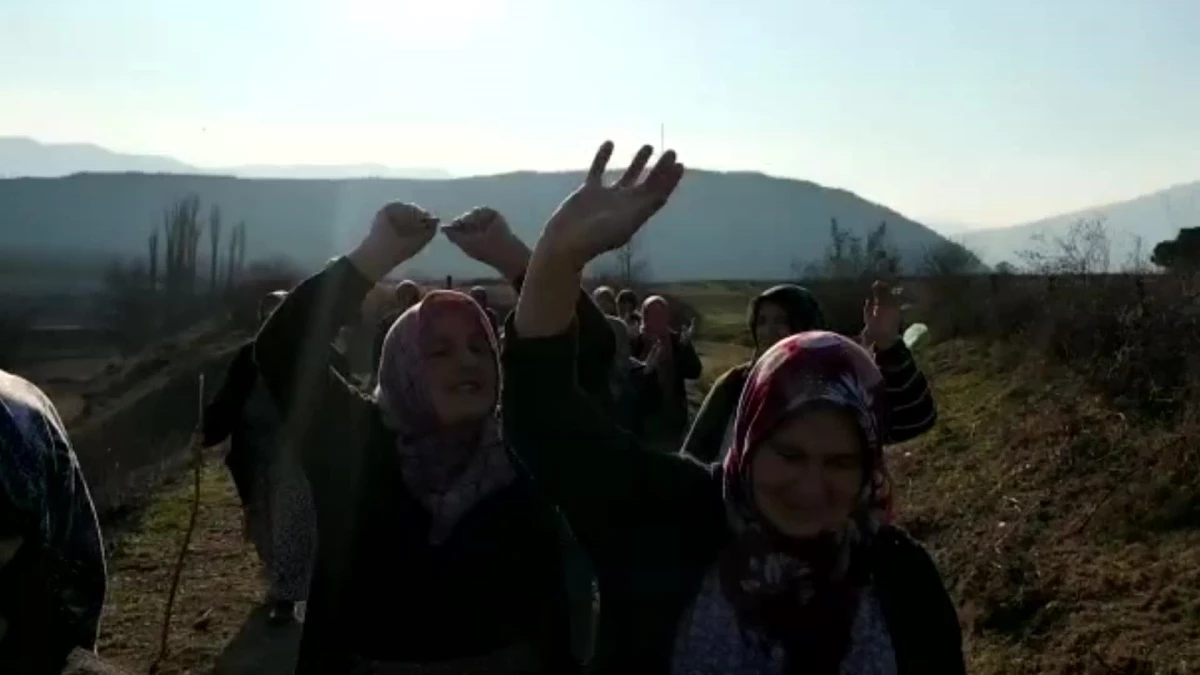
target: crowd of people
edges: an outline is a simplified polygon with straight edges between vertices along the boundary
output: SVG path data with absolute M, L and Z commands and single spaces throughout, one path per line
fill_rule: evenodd
M 208 447 L 228 442 L 226 461 L 246 513 L 246 530 L 265 566 L 272 623 L 302 622 L 297 673 L 737 673 L 954 674 L 965 670 L 956 611 L 929 555 L 899 527 L 883 446 L 913 438 L 934 426 L 937 412 L 924 377 L 902 339 L 900 309 L 883 284 L 865 301 L 863 330 L 852 338 L 828 331 L 818 299 L 799 285 L 775 286 L 751 301 L 747 316 L 754 355 L 718 378 L 692 420 L 685 385 L 702 374 L 691 321 L 675 321 L 667 298 L 604 287 L 584 291 L 582 273 L 589 261 L 626 243 L 669 199 L 685 170 L 669 150 L 647 171 L 652 149 L 643 146 L 615 184 L 603 180 L 613 147 L 603 144 L 582 184 L 552 213 L 532 251 L 493 208 L 476 208 L 446 224 L 414 204 L 390 203 L 379 210 L 361 244 L 294 288 L 263 299 L 259 333 L 234 357 L 222 386 L 207 408 L 201 437 Z M 104 593 L 104 559 L 95 514 L 61 424 L 44 396 L 16 377 L 0 380 L 0 446 L 7 468 L 0 475 L 0 672 L 58 673 L 72 650 L 93 651 Z M 370 290 L 440 234 L 513 285 L 517 307 L 502 321 L 482 287 L 463 293 L 402 282 L 374 340 L 373 373 L 366 385 L 352 376 L 339 342 Z

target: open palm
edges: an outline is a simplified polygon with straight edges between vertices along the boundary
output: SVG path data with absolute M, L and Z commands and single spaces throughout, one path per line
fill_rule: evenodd
M 580 267 L 598 256 L 623 245 L 666 203 L 682 177 L 684 169 L 673 151 L 664 152 L 645 178 L 639 180 L 653 152 L 650 146 L 643 146 L 620 178 L 611 185 L 605 185 L 603 179 L 614 145 L 606 141 L 598 149 L 584 182 L 563 201 L 547 223 L 544 235 L 553 239 L 560 251 L 571 256 Z

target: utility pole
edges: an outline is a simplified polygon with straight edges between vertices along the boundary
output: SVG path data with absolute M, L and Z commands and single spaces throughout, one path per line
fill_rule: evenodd
M 662 152 L 666 150 L 665 141 L 665 124 L 660 123 L 660 146 L 659 151 Z

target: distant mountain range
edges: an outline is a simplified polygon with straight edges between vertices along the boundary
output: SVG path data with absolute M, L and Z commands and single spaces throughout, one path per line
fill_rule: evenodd
M 450 173 L 437 168 L 395 168 L 377 164 L 341 165 L 254 165 L 218 168 L 201 168 L 164 156 L 122 154 L 91 144 L 52 144 L 21 137 L 0 137 L 0 178 L 37 177 L 64 177 L 78 172 L 223 175 L 250 178 L 308 179 L 377 178 L 446 179 L 452 177 Z
M 490 205 L 505 214 L 517 234 L 532 244 L 547 216 L 582 178 L 581 172 L 520 173 L 443 180 L 379 179 L 301 180 L 249 179 L 204 175 L 85 173 L 56 178 L 0 179 L 0 272 L 18 262 L 26 275 L 39 273 L 79 289 L 85 269 L 103 269 L 86 261 L 145 256 L 149 232 L 161 227 L 164 210 L 179 198 L 195 193 L 206 209 L 217 204 L 226 224 L 247 222 L 247 260 L 286 257 L 309 268 L 356 245 L 376 209 L 392 200 L 413 201 L 448 219 L 478 205 Z M 830 222 L 835 217 L 841 227 L 862 236 L 886 221 L 889 242 L 907 261 L 918 261 L 926 250 L 945 241 L 940 235 L 896 212 L 844 190 L 754 173 L 721 173 L 690 169 L 673 200 L 638 238 L 635 254 L 653 280 L 740 279 L 794 279 L 794 267 L 821 259 L 829 242 Z M 491 271 L 468 259 L 440 236 L 401 272 L 416 276 L 491 276 Z M 58 255 L 70 259 L 70 271 L 60 275 L 48 261 Z M 208 234 L 201 237 L 200 255 L 208 257 Z M 599 269 L 616 267 L 611 260 L 599 262 Z
M 1180 185 L 1129 200 L 1084 209 L 1010 227 L 969 231 L 953 235 L 954 239 L 962 243 L 978 254 L 985 263 L 994 265 L 1004 261 L 1019 265 L 1021 252 L 1037 247 L 1034 237 L 1040 233 L 1049 238 L 1064 236 L 1081 219 L 1103 219 L 1111 247 L 1111 262 L 1116 268 L 1125 265 L 1135 253 L 1139 237 L 1143 255 L 1148 256 L 1157 242 L 1174 238 L 1180 228 L 1200 226 L 1200 181 Z

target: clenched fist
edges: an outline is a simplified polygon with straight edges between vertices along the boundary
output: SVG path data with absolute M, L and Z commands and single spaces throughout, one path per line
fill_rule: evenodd
M 369 232 L 349 258 L 364 275 L 373 280 L 380 279 L 397 266 L 416 255 L 430 242 L 437 232 L 438 219 L 420 207 L 412 204 L 395 202 L 386 205 L 375 214 Z
M 476 207 L 441 228 L 447 238 L 468 256 L 495 269 L 507 278 L 512 279 L 523 273 L 530 254 L 528 247 L 511 231 L 506 220 L 499 212 L 489 207 Z

